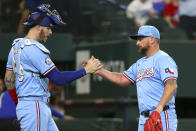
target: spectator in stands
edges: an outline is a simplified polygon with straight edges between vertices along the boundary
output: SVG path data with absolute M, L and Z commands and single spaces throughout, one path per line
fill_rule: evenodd
M 18 101 L 16 92 L 15 88 L 12 90 L 6 90 L 5 84 L 3 79 L 4 78 L 0 76 L 0 124 L 0 131 L 20 131 L 20 127 L 18 121 L 17 123 L 16 114 L 16 105 Z M 68 116 L 66 116 L 61 113 L 51 106 L 50 107 L 52 115 L 59 119 L 69 120 L 73 119 L 72 117 Z
M 32 10 L 36 10 L 37 7 L 42 4 L 46 3 L 46 0 L 23 0 L 27 9 Z
M 195 8 L 196 4 L 196 0 L 179 0 L 179 8 L 180 22 L 179 24 L 181 28 L 185 31 L 186 34 L 188 39 L 191 40 L 195 40 L 194 32 L 196 32 L 196 10 Z
M 80 34 L 81 36 L 80 27 L 80 12 L 81 14 L 80 3 L 83 1 L 77 0 L 56 0 L 50 3 L 54 4 L 53 5 L 55 9 L 58 8 L 59 13 L 62 14 L 62 19 L 64 19 L 65 20 L 67 24 L 64 28 L 60 27 L 55 28 L 56 31 L 65 33 L 66 32 L 71 33 L 73 37 L 73 43 L 75 44 L 79 44 L 80 40 Z M 89 26 L 89 22 L 88 20 L 88 24 Z M 92 35 L 92 34 L 93 33 L 89 34 Z M 86 30 L 88 30 L 87 28 Z
M 163 11 L 163 17 L 164 19 L 168 24 L 170 28 L 173 28 L 178 26 L 179 19 L 178 12 L 178 0 L 169 0 L 166 4 Z
M 20 0 L 1 0 L 1 11 L 0 9 L 1 15 L 0 21 L 1 27 L 1 32 L 6 32 L 4 33 L 12 32 L 16 32 L 17 27 L 17 23 L 16 20 L 17 22 L 19 18 L 18 17 L 19 13 L 18 15 L 18 6 L 17 8 L 18 2 Z
M 21 17 L 19 22 L 18 25 L 17 33 L 20 34 L 24 33 L 25 27 L 23 24 L 28 18 L 30 11 L 36 10 L 37 7 L 42 4 L 46 3 L 46 0 L 22 0 L 19 4 L 19 8 L 21 13 Z
M 0 76 L 0 131 L 20 131 L 20 128 L 17 122 L 16 115 L 16 105 L 10 95 L 8 91 L 6 91 L 5 83 L 4 82 L 3 77 Z
M 126 10 L 127 19 L 128 18 L 130 18 L 134 20 L 135 24 L 139 27 L 143 25 L 151 18 L 157 16 L 157 12 L 153 9 L 152 1 L 146 0 L 135 0 L 131 1 Z
M 51 94 L 50 101 L 50 105 L 56 109 L 62 114 L 64 114 L 64 119 L 67 120 L 72 120 L 75 118 L 71 116 L 66 114 L 65 111 L 64 106 L 65 105 L 61 104 L 62 88 L 61 88 L 53 83 L 51 82 L 50 81 L 48 87 L 49 89 Z M 56 120 L 56 117 L 53 119 Z
M 155 9 L 157 13 L 157 15 L 162 16 L 162 13 L 165 6 L 165 1 L 167 0 L 152 0 L 154 10 Z
M 3 92 L 7 89 L 5 89 L 5 85 L 2 77 L 0 75 L 0 96 L 2 93 Z
M 21 13 L 21 17 L 18 25 L 17 32 L 18 34 L 22 34 L 24 32 L 25 28 L 26 27 L 22 24 L 26 21 L 27 21 L 29 13 L 29 11 L 26 7 L 24 1 L 21 1 L 19 4 L 19 9 Z

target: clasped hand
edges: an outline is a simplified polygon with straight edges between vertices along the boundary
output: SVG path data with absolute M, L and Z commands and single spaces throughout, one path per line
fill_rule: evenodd
M 93 73 L 102 68 L 103 66 L 100 61 L 93 56 L 92 55 L 91 59 L 87 60 L 85 60 L 83 65 L 85 70 L 86 70 L 87 75 L 89 73 Z

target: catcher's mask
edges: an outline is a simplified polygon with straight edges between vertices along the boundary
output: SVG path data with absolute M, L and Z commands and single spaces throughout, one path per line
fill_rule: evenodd
M 37 11 L 34 12 L 30 14 L 28 19 L 27 22 L 24 23 L 24 25 L 29 26 L 39 25 L 49 27 L 54 27 L 52 26 L 59 24 L 57 25 L 62 24 L 67 24 L 63 22 L 59 14 L 56 10 L 52 10 L 51 12 L 50 8 L 49 10 L 50 6 L 49 4 L 43 4 L 37 7 Z

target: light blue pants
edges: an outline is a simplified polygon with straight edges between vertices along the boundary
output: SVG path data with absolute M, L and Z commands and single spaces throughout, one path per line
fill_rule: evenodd
M 47 104 L 45 102 L 36 100 L 22 100 L 24 101 L 19 101 L 17 105 L 16 110 L 17 119 L 18 119 L 20 123 L 21 131 L 58 131 L 58 129 L 52 117 L 51 111 Z
M 162 112 L 161 115 L 161 119 L 163 127 L 163 131 L 176 131 L 177 129 L 177 117 L 175 109 L 169 109 L 167 110 Z M 144 131 L 144 125 L 146 120 L 150 118 L 149 117 L 145 117 L 142 115 L 140 115 L 140 118 L 138 126 L 138 131 Z

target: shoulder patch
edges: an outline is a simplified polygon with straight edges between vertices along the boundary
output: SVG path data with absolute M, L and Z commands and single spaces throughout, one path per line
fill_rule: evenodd
M 48 55 L 45 59 L 45 63 L 48 65 L 51 65 L 53 63 L 49 56 Z
M 174 74 L 174 71 L 170 68 L 165 68 L 165 73 Z

